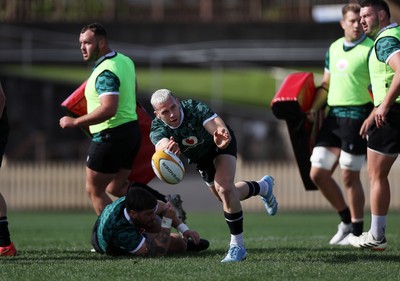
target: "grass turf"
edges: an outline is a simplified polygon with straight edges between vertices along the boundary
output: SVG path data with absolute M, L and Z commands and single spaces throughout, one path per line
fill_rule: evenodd
M 163 68 L 158 71 L 146 68 L 138 67 L 136 70 L 137 79 L 140 93 L 151 93 L 160 88 L 167 88 L 174 92 L 177 97 L 184 98 L 190 98 L 214 101 L 213 100 L 253 106 L 265 107 L 269 105 L 276 92 L 278 86 L 273 75 L 273 69 L 269 68 L 222 68 L 217 72 L 207 68 Z M 51 81 L 80 85 L 90 74 L 90 67 L 74 66 L 35 65 L 29 66 L 11 64 L 5 66 L 0 70 L 0 74 L 5 74 L 20 77 L 27 77 L 31 79 L 44 79 Z M 320 74 L 323 69 L 309 68 L 302 68 L 297 71 L 309 71 Z
M 226 253 L 229 241 L 228 229 L 220 213 L 189 213 L 188 225 L 195 229 L 205 238 L 209 239 L 211 244 L 209 249 L 203 252 L 159 258 L 114 258 L 90 252 L 90 231 L 96 216 L 90 212 L 54 212 L 9 212 L 10 230 L 18 252 L 17 257 L 0 257 L 0 280 L 58 280 L 197 280 L 352 280 L 400 280 L 400 240 L 398 236 L 399 222 L 396 218 L 396 214 L 389 214 L 387 231 L 388 249 L 384 252 L 375 252 L 356 249 L 349 246 L 329 246 L 328 241 L 335 232 L 338 218 L 334 212 L 296 213 L 281 213 L 273 218 L 263 213 L 245 213 L 245 239 L 248 252 L 248 260 L 238 263 L 221 264 L 220 261 Z M 369 213 L 366 214 L 365 230 L 369 227 Z

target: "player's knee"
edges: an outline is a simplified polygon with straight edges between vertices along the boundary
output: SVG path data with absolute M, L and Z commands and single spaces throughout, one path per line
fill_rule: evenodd
M 319 169 L 317 169 L 311 168 L 310 173 L 310 178 L 315 184 L 319 186 L 321 181 L 324 179 L 324 176 Z
M 226 197 L 224 196 L 228 193 L 227 191 L 222 185 L 216 184 L 215 185 L 215 189 L 217 193 L 220 198 L 223 197 L 221 198 Z
M 353 170 L 353 174 L 349 173 L 343 173 L 342 176 L 343 184 L 345 188 L 353 188 L 351 189 L 357 188 L 355 189 L 360 188 L 362 189 L 362 184 L 360 178 L 359 173 L 354 174 L 354 172 Z
M 110 184 L 111 185 L 107 186 L 106 191 L 112 195 L 116 197 L 121 197 L 126 195 L 127 191 L 127 186 L 117 185 L 119 186 Z
M 232 188 L 229 184 L 223 185 L 225 184 L 215 184 L 215 188 L 220 198 L 224 201 L 224 198 L 229 198 L 234 190 L 234 185 Z
M 89 196 L 93 195 L 91 194 L 96 194 L 96 190 L 94 186 L 90 184 L 86 184 L 86 191 Z
M 97 186 L 93 184 L 88 184 L 87 182 L 86 187 L 86 191 L 90 199 L 91 198 L 102 197 L 106 192 L 106 187 L 103 187 Z
M 360 171 L 365 161 L 365 155 L 353 155 L 344 151 L 341 151 L 341 154 L 339 160 L 340 168 L 352 171 Z
M 318 146 L 314 148 L 311 156 L 310 159 L 312 167 L 328 170 L 331 170 L 335 164 L 337 160 L 337 156 L 332 152 L 326 148 Z

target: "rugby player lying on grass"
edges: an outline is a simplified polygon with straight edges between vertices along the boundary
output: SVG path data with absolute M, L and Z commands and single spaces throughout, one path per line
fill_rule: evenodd
M 106 206 L 98 218 L 94 226 L 92 234 L 92 245 L 97 252 L 115 256 L 120 255 L 151 256 L 164 256 L 168 254 L 181 253 L 187 251 L 199 251 L 207 249 L 209 245 L 208 241 L 200 238 L 199 234 L 195 231 L 189 229 L 178 217 L 173 207 L 170 202 L 165 203 L 156 199 L 153 195 L 146 191 L 143 184 L 137 183 L 132 184 L 125 197 L 121 197 L 112 203 Z M 171 233 L 171 227 L 176 228 L 180 233 Z

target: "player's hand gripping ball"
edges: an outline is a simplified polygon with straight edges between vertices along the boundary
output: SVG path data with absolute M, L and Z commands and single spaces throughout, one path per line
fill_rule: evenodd
M 178 184 L 183 178 L 185 174 L 185 168 L 182 162 L 177 155 L 167 150 L 161 151 L 163 150 L 157 150 L 153 155 L 151 161 L 152 168 L 158 178 L 162 181 L 168 184 Z

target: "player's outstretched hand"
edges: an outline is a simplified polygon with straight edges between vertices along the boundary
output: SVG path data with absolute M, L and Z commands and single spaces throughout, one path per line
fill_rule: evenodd
M 229 145 L 231 138 L 229 131 L 225 128 L 218 128 L 214 133 L 214 141 L 217 146 L 221 149 L 224 149 Z
M 167 146 L 166 149 L 171 152 L 179 156 L 180 154 L 180 149 L 178 143 L 175 142 L 173 137 L 171 136 Z

